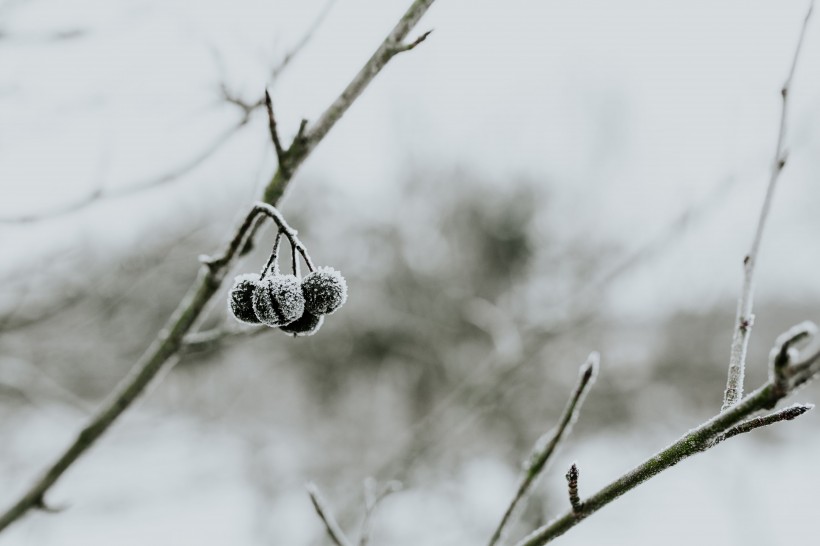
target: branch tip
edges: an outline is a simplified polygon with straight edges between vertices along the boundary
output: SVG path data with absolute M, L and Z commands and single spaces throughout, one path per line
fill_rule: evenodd
M 352 546 L 352 544 L 346 536 L 336 521 L 329 509 L 317 486 L 314 482 L 307 482 L 305 486 L 312 503 L 317 514 L 321 519 L 330 538 L 338 546 Z
M 565 476 L 568 486 L 568 490 L 569 500 L 574 514 L 577 516 L 581 515 L 583 509 L 578 492 L 579 471 L 576 463 L 573 463 Z

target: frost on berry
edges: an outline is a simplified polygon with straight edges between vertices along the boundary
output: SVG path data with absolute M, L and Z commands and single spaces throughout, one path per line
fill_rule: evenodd
M 266 276 L 253 292 L 252 301 L 253 309 L 259 321 L 269 326 L 274 327 L 282 326 L 290 323 L 301 317 L 304 311 L 305 299 L 302 293 L 299 281 L 294 275 L 277 275 Z
M 302 290 L 305 300 L 305 308 L 315 315 L 332 314 L 347 301 L 347 284 L 340 272 L 331 267 L 320 267 L 304 277 L 302 281 Z
M 316 333 L 320 328 L 324 321 L 324 317 L 320 315 L 315 315 L 306 310 L 301 317 L 295 321 L 279 328 L 283 331 L 283 332 L 297 336 L 310 336 Z
M 230 311 L 237 320 L 244 323 L 253 324 L 259 324 L 259 320 L 254 310 L 252 300 L 253 294 L 259 283 L 260 278 L 258 274 L 244 274 L 236 277 L 228 301 Z

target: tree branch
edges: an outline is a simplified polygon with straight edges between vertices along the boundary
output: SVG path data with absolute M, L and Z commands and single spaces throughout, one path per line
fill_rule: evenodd
M 759 411 L 773 408 L 779 401 L 793 392 L 808 379 L 820 373 L 820 349 L 816 349 L 800 364 L 790 365 L 790 378 L 786 392 L 782 391 L 770 380 L 736 404 L 718 414 L 692 430 L 668 447 L 643 462 L 582 502 L 583 509 L 580 515 L 574 510 L 565 513 L 518 542 L 515 546 L 540 546 L 548 543 L 566 532 L 588 516 L 659 473 L 698 453 L 708 450 L 727 438 L 777 422 L 793 419 L 812 408 L 807 405 L 796 405 L 768 416 L 746 420 Z M 803 369 L 796 367 L 806 363 L 811 363 Z
M 269 92 L 266 88 L 265 93 L 265 103 L 268 114 L 269 122 L 269 130 L 279 165 L 284 167 L 285 159 L 286 161 L 285 151 L 282 147 L 278 133 L 276 121 L 273 108 L 272 100 Z
M 740 423 L 731 428 L 724 433 L 717 436 L 714 440 L 714 445 L 737 435 L 750 432 L 756 429 L 780 422 L 794 419 L 814 408 L 814 404 L 793 404 L 793 405 L 768 415 L 753 418 Z
M 738 302 L 734 333 L 731 348 L 727 382 L 722 409 L 726 409 L 737 403 L 742 398 L 745 372 L 745 364 L 750 332 L 754 319 L 753 310 L 754 280 L 755 270 L 763 235 L 769 215 L 779 177 L 786 163 L 787 153 L 785 146 L 785 138 L 789 104 L 788 97 L 804 40 L 809 20 L 813 10 L 814 0 L 811 0 L 805 16 L 787 77 L 781 90 L 782 103 L 778 134 L 769 182 L 750 250 L 743 260 L 744 275 L 741 291 Z
M 333 542 L 338 546 L 352 546 L 352 544 L 336 521 L 328 507 L 326 502 L 319 491 L 317 486 L 313 483 L 307 483 L 306 488 L 313 505 L 317 513 L 323 522 L 328 534 Z
M 269 84 L 275 83 L 289 66 L 293 60 L 307 45 L 311 40 L 318 29 L 327 17 L 337 0 L 327 0 L 322 8 L 312 23 L 292 48 L 285 53 L 276 65 L 271 70 L 271 74 Z M 221 86 L 221 92 L 224 100 L 240 108 L 243 113 L 244 119 L 249 119 L 253 112 L 265 105 L 265 101 L 264 97 L 260 98 L 254 102 L 245 101 L 230 91 L 224 83 Z
M 362 522 L 358 546 L 367 546 L 370 540 L 370 536 L 372 531 L 372 517 L 376 508 L 382 500 L 391 494 L 402 489 L 402 484 L 397 481 L 391 481 L 384 485 L 381 490 L 377 490 L 378 485 L 375 479 L 370 478 L 365 481 L 365 510 Z
M 202 312 L 221 286 L 230 268 L 231 263 L 252 223 L 246 220 L 258 214 L 259 204 L 254 204 L 243 223 L 226 246 L 219 258 L 207 258 L 193 284 L 157 337 L 129 373 L 74 440 L 18 500 L 0 516 L 0 532 L 42 502 L 46 493 L 79 457 L 88 450 L 159 374 L 170 369 L 176 361 L 185 336 L 199 319 Z M 415 0 L 393 30 L 339 98 L 327 109 L 309 136 L 310 146 L 299 146 L 298 161 L 291 165 L 291 173 L 286 177 L 280 166 L 263 193 L 263 204 L 275 206 L 283 194 L 295 170 L 326 135 L 363 90 L 393 56 L 385 53 L 387 48 L 405 37 L 431 5 L 434 0 Z
M 330 105 L 313 125 L 307 129 L 302 140 L 297 138 L 288 150 L 289 168 L 294 171 L 323 139 L 375 77 L 394 56 L 406 50 L 401 45 L 409 33 L 435 0 L 415 0 L 367 62 L 334 102 Z M 289 179 L 279 169 L 264 194 L 263 201 L 276 203 L 286 189 Z
M 592 352 L 586 362 L 581 366 L 579 379 L 571 397 L 567 404 L 556 428 L 542 436 L 536 443 L 531 453 L 529 460 L 521 477 L 517 491 L 498 525 L 489 542 L 489 546 L 494 546 L 502 542 L 507 529 L 513 522 L 517 507 L 526 499 L 533 486 L 544 472 L 563 439 L 568 435 L 584 401 L 586 394 L 596 378 L 599 361 L 598 353 Z

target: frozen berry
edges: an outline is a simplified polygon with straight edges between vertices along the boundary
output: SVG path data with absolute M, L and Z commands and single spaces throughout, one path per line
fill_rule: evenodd
M 332 314 L 347 301 L 347 284 L 340 272 L 330 267 L 320 267 L 311 272 L 302 279 L 302 290 L 305 301 L 305 308 L 314 315 Z
M 272 327 L 282 326 L 291 323 L 303 315 L 305 300 L 301 290 L 299 280 L 293 275 L 277 275 L 268 276 L 261 280 L 253 293 L 252 300 L 253 309 L 260 322 Z
M 259 324 L 259 319 L 254 311 L 252 299 L 253 294 L 259 283 L 260 276 L 257 274 L 244 274 L 236 277 L 228 301 L 230 310 L 233 315 L 238 321 L 250 324 Z
M 320 315 L 315 315 L 306 310 L 301 317 L 295 321 L 280 328 L 283 332 L 297 336 L 310 336 L 316 333 L 320 328 L 324 321 L 324 317 Z

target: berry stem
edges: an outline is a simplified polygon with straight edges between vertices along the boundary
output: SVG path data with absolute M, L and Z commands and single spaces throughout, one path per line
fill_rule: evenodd
M 280 244 L 281 239 L 284 231 L 280 228 L 277 233 L 272 249 L 270 256 L 268 260 L 262 270 L 261 269 L 260 278 L 263 278 L 268 272 L 272 265 L 274 274 L 278 273 L 278 256 Z

